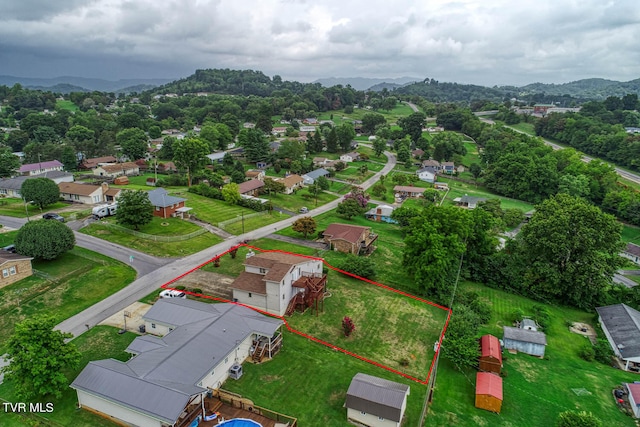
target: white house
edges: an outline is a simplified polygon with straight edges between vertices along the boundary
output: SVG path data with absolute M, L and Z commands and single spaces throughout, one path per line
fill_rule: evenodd
M 70 385 L 77 393 L 79 406 L 89 409 L 115 421 L 119 424 L 147 427 L 161 427 L 179 425 L 204 410 L 202 401 L 209 390 L 219 388 L 229 375 L 230 367 L 242 363 L 252 352 L 268 350 L 274 356 L 281 346 L 282 337 L 278 330 L 284 322 L 260 314 L 249 308 L 230 303 L 218 304 L 208 304 L 187 299 L 176 298 L 158 300 L 144 316 L 146 331 L 155 334 L 139 336 L 125 350 L 134 356 L 126 362 L 110 359 L 90 362 Z
M 636 245 L 632 243 L 627 243 L 625 249 L 620 255 L 630 260 L 636 264 L 640 264 L 640 246 Z
M 240 274 L 231 285 L 234 301 L 254 307 L 276 315 L 283 316 L 287 310 L 290 302 L 298 292 L 303 289 L 294 285 L 298 280 L 307 277 L 323 277 L 321 259 L 311 258 L 277 252 L 265 252 L 257 254 L 250 252 L 244 263 L 245 271 Z
M 303 175 L 302 174 L 303 181 L 305 185 L 311 185 L 315 183 L 315 180 L 322 176 L 326 177 L 330 175 L 329 171 L 325 169 L 321 168 L 314 170 Z
M 435 182 L 437 176 L 437 172 L 435 168 L 431 167 L 425 167 L 416 171 L 416 173 L 419 179 L 426 182 L 433 183 Z
M 628 393 L 629 402 L 635 418 L 640 418 L 640 383 L 624 383 Z
M 104 196 L 103 187 L 89 184 L 82 184 L 74 182 L 65 182 L 58 184 L 60 191 L 60 196 L 63 200 L 86 204 L 96 204 L 104 201 Z
M 97 167 L 91 170 L 93 174 L 99 176 L 103 176 L 115 178 L 115 177 L 122 176 L 138 175 L 140 171 L 139 167 L 136 163 L 132 162 L 123 162 L 125 163 L 105 164 Z
M 54 171 L 38 175 L 23 175 L 12 178 L 4 179 L 0 180 L 0 195 L 3 195 L 7 197 L 12 197 L 21 198 L 21 189 L 22 185 L 27 179 L 40 178 L 49 178 L 57 184 L 64 182 L 73 182 L 74 178 L 73 174 L 61 171 Z
M 345 405 L 347 409 L 347 420 L 357 425 L 373 427 L 399 427 L 402 422 L 410 390 L 409 386 L 358 372 L 353 378 L 347 392 Z
M 58 171 L 63 171 L 64 166 L 59 160 L 54 160 L 50 161 L 41 162 L 30 164 L 24 164 L 18 169 L 18 173 L 22 175 L 37 175 L 49 172 Z
M 355 152 L 350 152 L 341 155 L 340 158 L 341 161 L 348 163 L 355 161 L 359 161 L 360 157 L 359 153 Z

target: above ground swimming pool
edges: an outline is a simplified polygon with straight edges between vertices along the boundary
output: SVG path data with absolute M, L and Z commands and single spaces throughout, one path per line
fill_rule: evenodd
M 248 419 L 242 419 L 238 418 L 240 419 L 234 419 L 223 422 L 217 425 L 220 425 L 218 426 L 235 427 L 261 427 L 263 426 L 259 423 L 255 421 Z

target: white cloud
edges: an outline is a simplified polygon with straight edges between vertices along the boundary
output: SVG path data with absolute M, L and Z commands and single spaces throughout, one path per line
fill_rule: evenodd
M 131 77 L 176 77 L 190 74 L 197 68 L 251 68 L 289 78 L 309 80 L 330 76 L 397 77 L 406 75 L 480 84 L 524 84 L 535 81 L 560 82 L 595 76 L 623 80 L 638 79 L 640 11 L 633 0 L 545 0 L 516 2 L 505 0 L 438 0 L 429 2 L 365 0 L 315 2 L 300 0 L 162 0 L 105 0 L 56 2 L 40 0 L 0 4 L 0 74 L 44 76 L 51 72 L 112 78 Z

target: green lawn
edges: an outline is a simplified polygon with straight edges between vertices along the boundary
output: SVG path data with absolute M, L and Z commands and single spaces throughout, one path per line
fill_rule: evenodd
M 25 204 L 22 199 L 12 198 L 4 198 L 0 200 L 0 215 L 22 218 L 26 217 L 28 212 L 28 216 L 41 216 L 43 212 L 55 211 L 55 210 L 64 208 L 69 206 L 69 203 L 57 202 L 48 206 L 42 211 L 37 207 L 29 203 Z
M 20 416 L 15 414 L 3 414 L 0 423 L 3 427 L 22 427 L 26 425 L 37 426 L 78 426 L 115 427 L 114 423 L 88 411 L 76 409 L 77 397 L 75 390 L 67 388 L 60 399 L 46 398 L 45 402 L 52 402 L 54 406 L 54 412 L 41 415 Z M 80 351 L 82 356 L 79 366 L 75 369 L 67 373 L 67 377 L 71 382 L 90 361 L 111 358 L 124 361 L 129 360 L 130 354 L 123 352 L 136 336 L 132 333 L 118 334 L 118 329 L 106 326 L 96 326 L 72 341 Z M 0 385 L 0 397 L 11 402 L 17 402 L 21 401 L 14 395 L 12 383 L 8 381 Z
M 79 111 L 79 107 L 76 104 L 69 100 L 56 100 L 56 108 L 67 110 L 74 112 Z
M 475 371 L 460 372 L 452 367 L 445 359 L 441 359 L 436 390 L 427 420 L 425 425 L 487 426 L 494 425 L 527 427 L 554 425 L 559 413 L 568 410 L 584 410 L 593 412 L 605 425 L 628 426 L 636 425 L 633 420 L 619 411 L 610 392 L 621 383 L 637 380 L 638 376 L 595 362 L 587 362 L 578 357 L 577 351 L 588 342 L 587 338 L 569 331 L 567 322 L 584 322 L 595 326 L 597 322 L 596 315 L 565 307 L 548 306 L 552 323 L 546 331 L 548 344 L 546 350 L 545 358 L 541 359 L 524 354 L 514 355 L 504 352 L 503 385 L 504 400 L 501 413 L 497 415 L 474 407 Z M 481 333 L 491 333 L 502 338 L 502 325 L 511 325 L 510 318 L 514 310 L 521 309 L 526 314 L 531 314 L 534 301 L 477 284 L 463 283 L 460 289 L 476 291 L 492 308 L 493 312 L 489 324 L 482 327 Z M 586 389 L 589 394 L 578 396 L 572 389 Z
M 532 204 L 522 201 L 493 194 L 486 190 L 484 187 L 444 178 L 439 178 L 438 181 L 449 183 L 450 190 L 444 203 L 445 204 L 454 204 L 453 199 L 466 195 L 478 197 L 482 197 L 500 199 L 502 209 L 510 209 L 515 208 L 520 209 L 524 212 L 528 212 L 534 208 Z
M 507 127 L 510 127 L 525 133 L 532 136 L 535 136 L 535 127 L 533 123 L 526 123 L 522 122 L 514 125 L 510 125 Z
M 159 242 L 152 239 L 145 239 L 105 225 L 100 222 L 95 222 L 86 227 L 82 228 L 80 232 L 156 256 L 167 257 L 178 257 L 193 254 L 221 242 L 222 238 L 208 232 L 191 238 L 187 240 L 171 242 Z M 175 236 L 186 235 L 200 229 L 198 225 L 176 218 L 163 219 L 155 216 L 151 223 L 141 228 L 140 232 L 156 236 Z
M 623 227 L 621 236 L 621 240 L 627 243 L 631 243 L 640 244 L 640 227 L 638 227 L 626 224 L 623 224 Z
M 50 313 L 59 321 L 69 318 L 128 285 L 135 279 L 135 271 L 129 266 L 94 252 L 77 247 L 53 261 L 32 261 L 33 267 L 39 273 L 0 289 L 0 348 L 12 332 L 15 323 L 27 317 L 40 313 Z

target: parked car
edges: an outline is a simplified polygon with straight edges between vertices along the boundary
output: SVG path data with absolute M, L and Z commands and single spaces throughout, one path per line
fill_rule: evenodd
M 12 253 L 16 253 L 16 249 L 14 244 L 11 244 L 2 248 L 3 250 Z
M 185 293 L 178 290 L 171 290 L 167 289 L 162 291 L 159 293 L 160 298 L 181 298 L 186 299 L 186 295 Z
M 307 207 L 302 207 L 301 209 L 300 207 L 299 213 L 304 214 L 308 213 L 309 211 Z
M 65 222 L 65 218 L 60 215 L 56 213 L 46 213 L 41 216 L 45 219 L 49 220 L 53 219 L 61 222 Z

